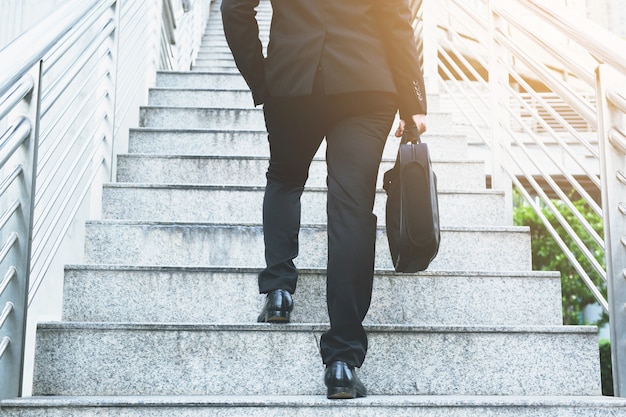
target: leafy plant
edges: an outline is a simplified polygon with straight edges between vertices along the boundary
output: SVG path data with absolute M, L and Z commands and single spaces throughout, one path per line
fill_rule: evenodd
M 602 340 L 599 345 L 600 355 L 601 376 L 602 390 L 602 395 L 613 396 L 614 394 L 612 375 L 611 348 L 610 341 L 606 340 Z
M 514 224 L 529 226 L 531 231 L 532 260 L 533 270 L 559 271 L 561 275 L 563 315 L 563 324 L 585 324 L 582 313 L 586 306 L 596 303 L 595 298 L 533 209 L 530 205 L 522 201 L 520 196 L 514 209 Z M 591 264 L 558 222 L 553 212 L 548 207 L 543 207 L 542 212 L 553 226 L 597 287 L 602 293 L 606 295 L 606 286 L 599 274 L 592 268 Z M 599 263 L 604 267 L 604 253 L 562 201 L 552 201 L 554 205 L 591 252 Z M 602 237 L 602 219 L 594 212 L 588 208 L 583 199 L 572 202 L 576 208 L 598 234 Z M 602 318 L 592 324 L 600 326 L 608 322 L 608 315 L 603 314 Z
M 559 271 L 561 275 L 563 319 L 564 324 L 585 324 L 582 312 L 588 305 L 596 303 L 596 299 L 588 288 L 531 206 L 525 202 L 518 196 L 517 203 L 514 208 L 514 224 L 529 226 L 531 231 L 532 262 L 534 270 Z M 590 263 L 558 222 L 553 212 L 544 206 L 542 212 L 573 253 L 578 261 L 601 292 L 606 298 L 606 286 L 598 273 L 592 268 Z M 604 254 L 585 229 L 566 206 L 561 201 L 553 201 L 553 204 L 592 253 L 597 261 L 604 267 Z M 602 391 L 603 395 L 613 395 L 613 385 L 610 341 L 604 340 L 599 343 Z M 589 223 L 594 230 L 601 236 L 603 232 L 602 219 L 589 209 L 583 199 L 572 202 L 576 208 Z M 608 314 L 603 314 L 601 318 L 592 324 L 601 326 L 608 322 Z

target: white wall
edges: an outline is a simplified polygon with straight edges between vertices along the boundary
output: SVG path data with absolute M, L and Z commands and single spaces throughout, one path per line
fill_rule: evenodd
M 58 5 L 69 0 L 0 0 L 0 49 L 1 49 L 22 33 L 37 23 L 44 18 Z
M 587 0 L 587 14 L 590 19 L 605 27 L 615 33 L 624 37 L 626 37 L 626 2 L 623 0 Z

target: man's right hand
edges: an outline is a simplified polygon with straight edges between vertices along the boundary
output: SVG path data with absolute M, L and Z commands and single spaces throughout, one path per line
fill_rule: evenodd
M 416 114 L 411 117 L 416 126 L 420 135 L 427 131 L 426 121 L 426 114 Z M 406 126 L 406 122 L 401 119 L 398 127 L 395 133 L 395 137 L 402 137 L 404 130 Z

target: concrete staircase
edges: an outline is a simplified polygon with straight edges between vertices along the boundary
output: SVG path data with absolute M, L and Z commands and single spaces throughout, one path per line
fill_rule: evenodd
M 561 326 L 560 281 L 558 273 L 531 272 L 529 232 L 526 228 L 504 226 L 504 200 L 502 192 L 485 189 L 483 163 L 466 159 L 465 137 L 455 134 L 450 115 L 437 113 L 437 96 L 430 99 L 429 133 L 423 138 L 430 144 L 439 180 L 443 240 L 439 256 L 427 272 L 402 276 L 391 271 L 384 227 L 384 192 L 379 192 L 375 209 L 379 218 L 374 298 L 367 320 L 371 348 L 360 375 L 372 395 L 353 401 L 326 401 L 317 341 L 327 326 L 325 303 L 325 166 L 321 149 L 303 198 L 303 224 L 298 265 L 301 270 L 292 325 L 260 325 L 254 322 L 264 299 L 257 292 L 256 274 L 263 265 L 261 206 L 268 152 L 262 110 L 251 108 L 251 98 L 232 61 L 222 33 L 218 4 L 214 4 L 204 43 L 195 67 L 188 73 L 159 73 L 147 107 L 141 109 L 141 127 L 131 131 L 130 154 L 118 156 L 118 182 L 103 187 L 103 219 L 86 224 L 85 265 L 66 266 L 63 321 L 38 325 L 33 397 L 3 401 L 0 414 L 8 416 L 314 416 L 626 416 L 626 401 L 601 397 L 596 328 Z M 392 164 L 398 141 L 390 138 L 381 172 Z M 267 31 L 270 9 L 263 1 L 259 15 Z

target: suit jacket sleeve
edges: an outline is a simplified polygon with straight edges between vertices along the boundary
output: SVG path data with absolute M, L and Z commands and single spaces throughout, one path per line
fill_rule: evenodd
M 423 76 L 421 70 L 416 46 L 414 42 L 414 33 L 410 22 L 411 15 L 407 0 L 374 0 L 376 11 L 375 15 L 377 19 L 387 55 L 388 62 L 392 72 L 397 92 L 400 117 L 408 122 L 413 114 L 427 114 L 426 96 Z
M 237 67 L 251 90 L 255 105 L 263 104 L 268 94 L 265 82 L 265 74 L 263 50 L 259 35 L 258 23 L 256 19 L 256 9 L 260 0 L 223 0 L 221 6 L 222 17 L 225 36 L 234 58 Z

